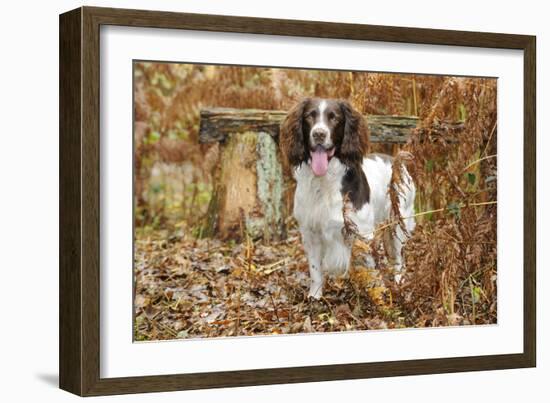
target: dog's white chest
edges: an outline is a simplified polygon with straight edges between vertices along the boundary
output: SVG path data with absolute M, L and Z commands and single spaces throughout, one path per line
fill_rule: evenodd
M 341 187 L 342 177 L 345 173 L 345 168 L 337 159 L 330 160 L 329 169 L 326 176 L 320 177 L 316 177 L 308 165 L 303 165 L 295 171 L 297 186 L 295 194 L 294 207 L 294 215 L 302 229 L 308 228 L 311 231 L 318 231 L 322 232 L 327 228 L 337 225 L 343 225 L 342 207 L 343 203 L 341 192 Z

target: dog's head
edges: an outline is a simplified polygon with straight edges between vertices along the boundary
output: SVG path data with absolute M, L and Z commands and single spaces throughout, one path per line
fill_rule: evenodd
M 306 98 L 293 107 L 289 112 L 281 127 L 280 134 L 280 143 L 283 157 L 288 165 L 295 167 L 303 163 L 310 164 L 315 176 L 324 176 L 328 170 L 328 164 L 332 158 L 338 158 L 343 164 L 352 165 L 361 162 L 369 147 L 369 140 L 366 122 L 360 113 L 353 109 L 347 101 L 328 99 Z

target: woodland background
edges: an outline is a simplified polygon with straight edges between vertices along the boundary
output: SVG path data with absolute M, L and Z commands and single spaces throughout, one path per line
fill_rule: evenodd
M 496 323 L 496 79 L 355 72 L 340 72 L 158 63 L 135 63 L 135 83 L 135 340 L 144 340 L 224 336 Z M 407 164 L 417 185 L 417 227 L 407 245 L 405 255 L 407 271 L 403 283 L 398 286 L 388 280 L 383 253 L 376 269 L 357 267 L 349 278 L 329 280 L 325 286 L 325 297 L 318 304 L 307 301 L 307 266 L 299 236 L 291 219 L 287 224 L 288 238 L 279 242 L 264 243 L 247 238 L 237 241 L 202 238 L 201 232 L 212 191 L 212 170 L 218 162 L 218 145 L 199 145 L 198 134 L 200 109 L 206 106 L 286 110 L 304 95 L 347 99 L 363 114 L 410 115 L 421 118 L 420 128 L 403 148 L 415 157 Z M 436 130 L 442 122 L 463 123 L 459 133 Z M 377 146 L 379 151 L 396 154 L 397 147 Z

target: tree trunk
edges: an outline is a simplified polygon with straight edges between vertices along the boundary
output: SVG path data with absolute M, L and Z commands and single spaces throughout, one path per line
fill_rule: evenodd
M 227 137 L 221 148 L 220 159 L 214 174 L 214 189 L 207 216 L 203 236 L 240 240 L 249 235 L 253 239 L 262 239 L 268 241 L 282 239 L 285 235 L 284 231 L 283 178 L 282 169 L 279 159 L 277 145 L 270 134 L 263 132 L 253 132 L 250 131 Z

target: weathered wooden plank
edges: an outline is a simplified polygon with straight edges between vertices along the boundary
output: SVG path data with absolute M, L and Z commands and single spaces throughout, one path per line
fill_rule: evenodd
M 223 142 L 229 133 L 241 133 L 250 131 L 257 132 L 266 132 L 276 138 L 279 134 L 279 127 L 286 115 L 285 111 L 250 109 L 218 108 L 206 108 L 201 111 L 199 142 L 204 143 Z M 371 142 L 376 143 L 406 143 L 411 131 L 418 126 L 418 117 L 403 116 L 369 115 L 366 116 L 369 129 Z
M 250 131 L 257 132 L 266 132 L 273 136 L 278 136 L 279 130 L 279 126 L 287 113 L 283 111 L 274 111 L 255 109 L 214 108 L 213 108 L 202 109 L 200 115 L 200 126 L 199 141 L 202 143 L 208 143 L 224 141 L 227 134 L 236 132 L 241 133 Z
M 228 134 L 250 131 L 270 133 L 275 139 L 279 134 L 279 127 L 286 115 L 286 111 L 251 109 L 221 108 L 206 108 L 201 111 L 199 142 L 204 143 L 223 142 Z M 412 116 L 365 115 L 370 132 L 371 143 L 400 144 L 406 143 L 413 130 L 419 126 L 419 118 Z M 447 134 L 446 141 L 453 143 L 458 139 L 447 136 L 450 133 L 456 134 L 464 128 L 462 123 L 442 122 L 430 128 L 430 134 Z M 420 128 L 420 135 L 426 131 Z

